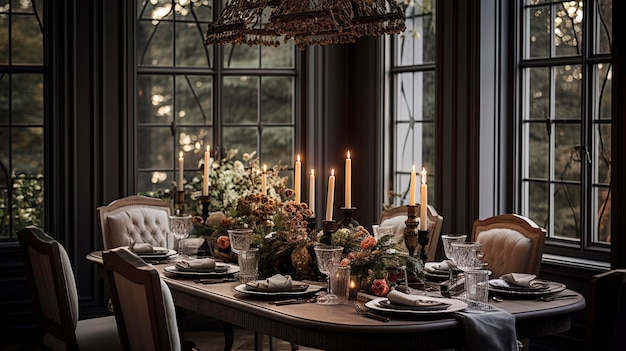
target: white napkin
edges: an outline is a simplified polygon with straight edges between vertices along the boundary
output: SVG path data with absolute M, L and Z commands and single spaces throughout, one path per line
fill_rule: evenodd
M 292 279 L 290 275 L 276 274 L 266 279 L 250 282 L 246 284 L 247 286 L 257 290 L 271 292 L 288 291 L 292 289 Z
M 509 273 L 501 276 L 500 275 L 500 279 L 511 285 L 515 286 L 531 288 L 543 288 L 547 286 L 544 281 L 536 280 L 536 275 L 531 274 L 519 273 Z
M 181 271 L 202 272 L 207 272 L 214 271 L 216 267 L 216 261 L 210 258 L 202 258 L 204 259 L 186 260 L 181 260 L 176 263 L 176 268 Z
M 149 243 L 139 243 L 132 241 L 129 247 L 129 250 L 136 253 L 149 253 L 154 252 L 154 250 L 153 246 Z

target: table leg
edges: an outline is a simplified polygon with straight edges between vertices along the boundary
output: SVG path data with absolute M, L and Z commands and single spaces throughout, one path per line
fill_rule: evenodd
M 220 323 L 222 330 L 224 334 L 225 342 L 224 347 L 224 351 L 230 351 L 232 348 L 234 341 L 234 332 L 232 324 L 222 321 L 220 321 Z

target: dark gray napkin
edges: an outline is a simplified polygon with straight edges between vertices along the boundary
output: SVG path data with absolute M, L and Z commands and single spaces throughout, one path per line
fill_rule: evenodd
M 489 308 L 479 308 L 474 310 L 470 307 L 464 311 L 452 313 L 462 325 L 465 339 L 466 350 L 473 351 L 516 351 L 518 350 L 515 326 L 515 316 L 508 312 L 493 306 L 485 304 Z

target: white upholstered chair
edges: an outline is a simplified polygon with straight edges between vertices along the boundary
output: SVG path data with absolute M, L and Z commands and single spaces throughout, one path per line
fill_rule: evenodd
M 104 269 L 109 283 L 118 329 L 124 350 L 176 350 L 191 349 L 191 345 L 183 348 L 179 335 L 174 304 L 170 290 L 161 279 L 157 270 L 126 248 L 122 247 L 103 252 Z
M 404 241 L 404 236 L 405 222 L 407 218 L 407 206 L 401 206 L 382 211 L 379 223 L 380 226 L 394 226 L 394 238 L 396 242 L 403 250 L 407 251 Z M 426 246 L 427 261 L 434 261 L 439 259 L 438 254 L 438 248 L 440 239 L 440 235 L 443 223 L 443 218 L 432 206 L 428 205 L 428 218 L 429 242 Z M 420 206 L 418 203 L 417 213 L 419 214 Z M 420 250 L 419 246 L 416 250 L 416 254 Z
M 480 220 L 475 220 L 473 226 L 471 240 L 481 242 L 484 256 L 483 260 L 488 264 L 487 268 L 492 271 L 491 277 L 496 278 L 511 272 L 532 274 L 539 275 L 544 244 L 546 236 L 546 231 L 529 218 L 515 214 L 502 214 Z
M 33 306 L 38 323 L 45 333 L 42 343 L 47 347 L 53 350 L 122 350 L 114 316 L 109 316 L 98 318 L 79 320 L 79 306 L 77 290 L 73 272 L 68 256 L 64 248 L 54 239 L 43 232 L 40 228 L 30 226 L 18 231 L 18 237 L 32 296 Z
M 98 219 L 99 218 L 104 250 L 122 246 L 128 246 L 131 242 L 144 243 L 149 243 L 154 246 L 163 247 L 168 247 L 167 243 L 169 230 L 169 217 L 172 212 L 172 207 L 171 203 L 160 199 L 137 195 L 134 195 L 116 200 L 107 205 L 103 206 L 97 208 Z

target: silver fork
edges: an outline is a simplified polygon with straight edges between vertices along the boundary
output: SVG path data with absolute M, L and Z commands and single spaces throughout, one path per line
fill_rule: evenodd
M 380 315 L 367 311 L 357 302 L 355 302 L 354 305 L 357 314 L 370 318 L 378 320 L 384 322 L 388 322 L 389 318 Z

